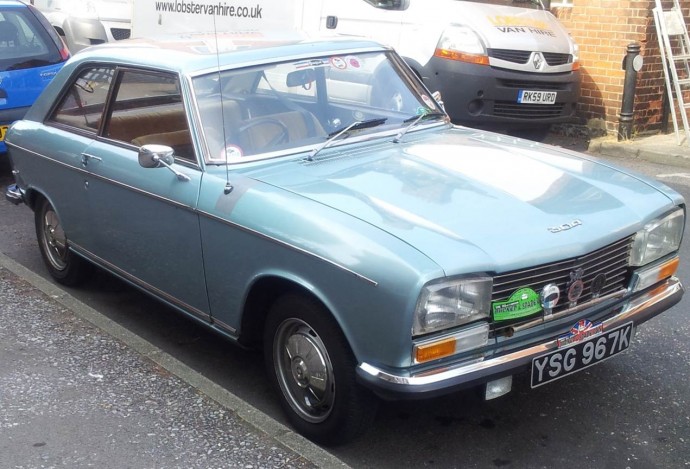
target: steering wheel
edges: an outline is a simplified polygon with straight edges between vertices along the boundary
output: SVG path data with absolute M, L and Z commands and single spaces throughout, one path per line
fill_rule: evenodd
M 277 119 L 272 117 L 261 117 L 252 120 L 241 126 L 236 129 L 236 134 L 242 144 L 249 143 L 246 147 L 250 148 L 254 146 L 250 143 L 253 141 L 252 134 L 257 131 L 260 136 L 262 127 L 264 132 L 271 132 L 271 127 L 278 129 L 277 133 L 269 140 L 259 148 L 253 148 L 256 152 L 267 149 L 279 144 L 289 142 L 289 129 L 284 123 Z M 225 142 L 229 144 L 234 142 Z

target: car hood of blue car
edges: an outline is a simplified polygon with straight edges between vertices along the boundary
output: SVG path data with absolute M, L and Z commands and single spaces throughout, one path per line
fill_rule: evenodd
M 248 176 L 310 199 L 375 226 L 417 249 L 442 267 L 448 275 L 484 271 L 502 272 L 582 255 L 633 234 L 652 218 L 662 215 L 682 200 L 673 190 L 661 184 L 616 169 L 591 157 L 549 146 L 495 134 L 454 127 L 441 130 L 436 129 L 410 133 L 397 145 L 389 139 L 325 149 L 312 162 L 297 159 L 250 170 Z

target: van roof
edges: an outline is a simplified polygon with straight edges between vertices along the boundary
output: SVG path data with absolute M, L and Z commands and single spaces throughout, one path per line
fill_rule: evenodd
M 191 75 L 218 69 L 272 62 L 282 58 L 290 59 L 321 54 L 338 53 L 345 53 L 349 51 L 380 50 L 386 48 L 379 43 L 368 39 L 333 35 L 311 35 L 297 31 L 272 31 L 268 32 L 254 31 L 244 31 L 228 33 L 198 33 L 152 38 L 133 39 L 113 42 L 84 49 L 74 56 L 73 61 L 116 62 L 139 66 L 148 66 Z

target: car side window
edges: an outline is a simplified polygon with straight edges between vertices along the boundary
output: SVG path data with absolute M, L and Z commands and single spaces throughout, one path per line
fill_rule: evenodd
M 51 116 L 48 121 L 70 126 L 93 132 L 98 130 L 105 105 L 114 74 L 114 68 L 109 68 L 100 67 L 87 69 L 80 73 L 71 85 Z
M 173 148 L 176 157 L 196 162 L 191 136 L 183 103 L 178 79 L 175 75 L 123 69 L 117 82 L 109 118 L 103 131 L 104 137 L 132 144 L 138 147 L 149 144 L 165 145 Z

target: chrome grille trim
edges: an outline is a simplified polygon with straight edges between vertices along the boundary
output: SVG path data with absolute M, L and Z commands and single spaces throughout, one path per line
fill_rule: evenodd
M 631 271 L 628 264 L 629 255 L 632 246 L 633 235 L 579 257 L 526 269 L 495 275 L 492 293 L 492 301 L 506 301 L 512 293 L 521 288 L 528 287 L 540 294 L 544 286 L 550 283 L 556 284 L 560 288 L 561 299 L 553 312 L 554 315 L 572 309 L 580 310 L 596 299 L 592 297 L 591 284 L 595 276 L 602 272 L 606 275 L 606 283 L 600 294 L 600 298 L 615 294 L 626 289 L 631 276 Z M 580 268 L 584 271 L 582 279 L 585 287 L 576 307 L 570 308 L 567 298 L 566 288 L 570 278 L 570 273 Z M 503 327 L 504 323 L 499 323 L 499 327 Z

